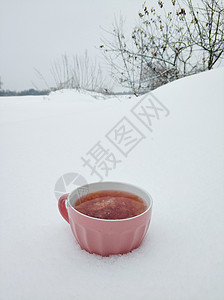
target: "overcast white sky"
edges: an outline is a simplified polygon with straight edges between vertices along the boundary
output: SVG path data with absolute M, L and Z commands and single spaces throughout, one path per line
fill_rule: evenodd
M 109 28 L 114 20 L 114 16 L 119 16 L 120 12 L 125 17 L 127 26 L 134 24 L 137 19 L 137 15 L 144 0 L 56 0 L 0 0 L 0 74 L 4 89 L 19 90 L 33 88 L 32 81 L 40 88 L 46 87 L 41 84 L 33 68 L 38 69 L 46 78 L 51 83 L 49 75 L 49 71 L 51 63 L 63 54 L 73 55 L 74 54 L 83 54 L 86 48 L 90 56 L 94 57 L 100 54 L 98 48 L 101 42 L 100 39 L 103 33 L 100 27 Z

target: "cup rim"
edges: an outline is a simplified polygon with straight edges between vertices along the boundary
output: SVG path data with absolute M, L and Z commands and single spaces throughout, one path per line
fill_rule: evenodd
M 145 214 L 151 209 L 153 204 L 153 200 L 150 194 L 144 189 L 132 184 L 124 182 L 110 181 L 104 181 L 102 182 L 95 182 L 84 185 L 77 188 L 70 192 L 67 199 L 66 204 L 70 206 L 69 207 L 77 213 L 87 218 L 99 221 L 108 222 L 122 222 L 130 220 L 135 219 Z M 70 198 L 72 194 L 80 188 L 88 187 L 89 186 L 99 184 L 97 183 L 104 184 L 121 184 L 128 185 L 139 190 L 140 190 L 148 196 L 149 200 L 149 204 L 146 210 L 142 213 L 133 217 L 121 219 L 103 219 L 90 216 L 87 215 L 80 212 L 74 208 L 70 202 Z M 146 202 L 144 199 L 142 200 L 145 202 Z

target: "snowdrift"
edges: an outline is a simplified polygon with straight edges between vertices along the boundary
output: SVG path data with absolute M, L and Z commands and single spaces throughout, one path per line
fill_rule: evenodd
M 0 157 L 1 171 L 0 178 L 1 194 L 0 299 L 44 300 L 53 299 L 77 300 L 100 299 L 133 299 L 222 300 L 224 295 L 224 263 L 223 259 L 224 247 L 224 223 L 223 219 L 224 199 L 223 177 L 224 173 L 224 92 L 223 88 L 224 76 L 224 69 L 220 68 L 173 82 L 139 98 L 124 96 L 104 98 L 86 92 L 62 91 L 50 94 L 49 96 L 0 98 L 0 132 L 1 140 Z M 55 183 L 67 173 L 80 174 L 88 182 L 103 180 L 113 180 L 127 182 L 140 186 L 145 189 L 152 195 L 154 202 L 152 220 L 148 233 L 141 247 L 128 254 L 104 258 L 82 251 L 71 234 L 69 226 L 61 217 L 57 208 L 57 196 L 74 188 L 74 184 L 68 182 L 55 190 Z

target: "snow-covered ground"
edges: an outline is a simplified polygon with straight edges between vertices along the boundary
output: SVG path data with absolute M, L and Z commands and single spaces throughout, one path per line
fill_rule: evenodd
M 56 92 L 44 97 L 22 97 L 0 98 L 0 129 L 1 143 L 0 154 L 1 222 L 0 233 L 1 237 L 0 254 L 0 299 L 7 300 L 60 300 L 116 299 L 189 300 L 220 300 L 224 298 L 224 217 L 224 134 L 224 69 L 220 68 L 173 82 L 156 90 L 152 94 L 139 98 L 125 96 L 102 98 L 98 95 L 85 92 L 63 91 Z M 59 214 L 54 189 L 59 178 L 68 172 L 81 174 L 88 182 L 102 180 L 113 180 L 131 183 L 142 187 L 150 193 L 154 200 L 152 223 L 141 247 L 128 254 L 103 258 L 81 250 L 74 238 L 68 225 Z M 67 191 L 75 186 L 71 184 L 66 187 Z

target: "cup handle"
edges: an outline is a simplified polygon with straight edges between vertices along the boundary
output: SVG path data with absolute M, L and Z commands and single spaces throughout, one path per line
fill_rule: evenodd
M 66 205 L 66 201 L 68 197 L 69 194 L 67 193 L 68 194 L 64 194 L 63 197 L 62 195 L 58 201 L 58 208 L 63 218 L 69 223 L 68 211 L 67 210 Z

